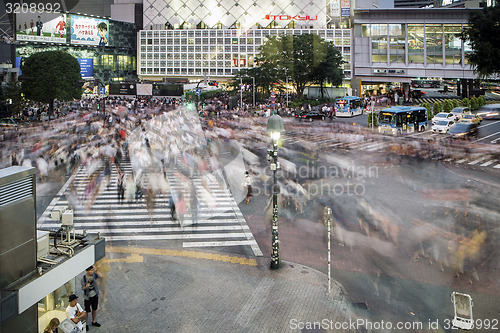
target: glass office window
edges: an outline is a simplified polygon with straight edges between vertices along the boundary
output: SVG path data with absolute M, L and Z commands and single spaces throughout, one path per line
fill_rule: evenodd
M 462 42 L 460 38 L 460 35 L 462 28 L 460 24 L 454 24 L 456 25 L 448 24 L 444 24 L 444 36 L 445 58 L 445 64 L 461 64 L 462 58 Z
M 425 24 L 426 46 L 426 58 L 428 64 L 443 64 L 443 25 L 441 24 Z
M 361 25 L 362 37 L 370 37 L 370 25 L 368 24 L 363 24 Z
M 372 62 L 387 62 L 388 42 L 387 37 L 387 24 L 371 24 L 372 46 Z M 335 42 L 335 45 L 342 45 Z
M 424 30 L 424 26 L 421 24 L 408 24 L 407 31 L 408 29 L 408 63 L 415 63 L 424 64 L 424 43 L 425 39 Z
M 404 24 L 389 24 L 389 43 L 390 63 L 405 63 L 405 47 L 406 33 Z

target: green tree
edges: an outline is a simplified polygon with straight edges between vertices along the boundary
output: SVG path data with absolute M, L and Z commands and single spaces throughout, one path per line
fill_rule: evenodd
M 451 112 L 451 111 L 453 108 L 453 104 L 451 100 L 447 99 L 445 101 L 444 99 L 443 106 L 443 111 L 446 112 Z
M 268 70 L 273 69 L 277 71 L 282 83 L 288 75 L 300 99 L 303 95 L 304 89 L 310 83 L 314 82 L 320 84 L 327 82 L 337 85 L 341 83 L 342 78 L 338 69 L 342 63 L 341 55 L 335 48 L 333 44 L 324 40 L 316 34 L 305 34 L 301 35 L 288 35 L 269 38 L 261 48 L 257 60 L 258 65 Z
M 21 87 L 19 83 L 15 82 L 11 82 L 1 86 L 1 90 L 0 101 L 5 101 L 2 106 L 7 112 L 9 116 L 16 115 L 20 112 L 22 108 L 23 100 L 21 92 Z
M 373 122 L 373 127 L 378 127 L 378 114 L 373 111 L 374 112 L 369 113 L 368 116 L 368 127 L 372 128 L 372 120 Z
M 480 107 L 486 105 L 486 101 L 485 97 L 481 95 L 478 99 L 479 104 L 477 105 Z
M 468 24 L 462 32 L 461 37 L 464 41 L 469 42 L 473 51 L 466 54 L 469 61 L 479 75 L 485 77 L 495 74 L 500 74 L 500 63 L 497 58 L 500 53 L 500 5 L 493 7 L 485 7 L 479 12 L 472 12 L 469 17 Z
M 479 108 L 478 103 L 478 99 L 474 96 L 473 95 L 470 99 L 470 107 L 472 111 L 477 110 Z
M 470 107 L 470 100 L 468 98 L 464 98 L 463 100 L 462 98 L 462 106 L 465 107 Z
M 434 103 L 433 108 L 433 114 L 434 116 L 441 112 L 442 112 L 442 103 L 438 101 Z
M 50 104 L 50 113 L 53 114 L 53 104 L 55 99 L 66 101 L 80 98 L 82 93 L 82 88 L 79 84 L 82 80 L 78 61 L 71 55 L 65 52 L 59 51 L 47 51 L 34 54 L 26 59 L 21 69 L 24 77 L 21 90 L 27 99 L 39 102 Z
M 423 104 L 422 102 L 422 107 L 426 108 L 427 112 L 427 118 L 430 119 L 432 118 L 433 112 L 432 114 L 432 109 L 430 103 L 424 102 Z

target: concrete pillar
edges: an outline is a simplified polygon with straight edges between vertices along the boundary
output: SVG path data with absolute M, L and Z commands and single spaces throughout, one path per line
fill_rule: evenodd
M 461 79 L 460 84 L 461 82 L 462 88 L 462 98 L 468 98 L 467 81 L 467 79 Z
M 351 80 L 352 95 L 355 96 L 361 96 L 361 79 L 358 77 L 353 77 L 352 82 Z
M 402 86 L 403 90 L 403 96 L 405 101 L 409 101 L 408 100 L 410 97 L 410 84 L 408 82 L 404 82 Z
M 458 81 L 457 84 L 457 95 L 458 97 L 462 97 L 461 92 L 461 81 Z
M 468 96 L 469 98 L 473 96 L 474 84 L 474 80 L 472 79 L 468 79 Z

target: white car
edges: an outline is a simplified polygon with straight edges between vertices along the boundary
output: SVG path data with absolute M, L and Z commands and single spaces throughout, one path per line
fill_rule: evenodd
M 435 124 L 432 126 L 432 130 L 433 132 L 442 133 L 447 133 L 452 125 L 454 125 L 454 120 L 450 119 L 446 119 L 448 120 L 440 120 Z
M 432 118 L 432 124 L 436 124 L 438 121 L 445 120 L 451 120 L 455 119 L 455 115 L 451 113 L 441 112 L 440 112 Z
M 464 115 L 469 114 L 470 114 L 470 109 L 467 107 L 459 107 L 452 109 L 451 112 L 455 117 L 456 122 L 457 121 L 461 119 Z

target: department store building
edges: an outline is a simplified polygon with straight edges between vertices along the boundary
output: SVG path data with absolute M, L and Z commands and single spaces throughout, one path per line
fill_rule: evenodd
M 351 77 L 352 29 L 350 28 L 352 11 L 349 0 L 334 0 L 329 2 L 313 0 L 274 1 L 260 0 L 190 0 L 186 1 L 168 0 L 149 0 L 144 2 L 143 20 L 145 29 L 138 33 L 138 59 L 137 74 L 141 80 L 159 81 L 165 79 L 175 78 L 192 80 L 206 77 L 223 81 L 228 80 L 239 70 L 256 66 L 255 59 L 261 46 L 269 36 L 288 35 L 296 35 L 314 33 L 333 43 L 340 52 L 346 62 L 343 66 L 344 73 L 347 80 Z

